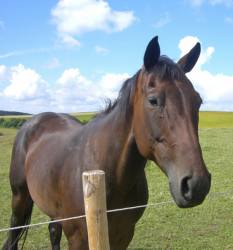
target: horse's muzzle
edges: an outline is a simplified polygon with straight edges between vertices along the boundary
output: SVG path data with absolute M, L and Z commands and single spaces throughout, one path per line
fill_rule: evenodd
M 208 193 L 210 189 L 211 183 L 211 175 L 207 172 L 205 175 L 201 176 L 185 176 L 178 181 L 178 183 L 172 182 L 170 182 L 170 190 L 173 197 L 176 203 L 179 207 L 186 208 L 196 206 L 202 203 Z

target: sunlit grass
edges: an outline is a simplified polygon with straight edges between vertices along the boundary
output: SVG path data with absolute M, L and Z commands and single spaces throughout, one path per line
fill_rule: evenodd
M 233 128 L 233 112 L 206 112 L 202 111 L 201 113 L 200 111 L 200 128 Z
M 233 112 L 211 112 L 201 111 L 199 115 L 199 121 L 200 119 L 199 127 L 202 128 L 233 128 Z M 75 117 L 81 121 L 85 123 L 86 122 L 93 118 L 96 114 L 96 112 L 79 112 L 75 113 L 71 113 L 71 115 Z M 27 116 L 23 115 L 25 116 L 0 116 L 0 120 L 2 118 L 7 120 L 16 118 L 27 119 L 28 119 L 32 116 Z
M 212 175 L 212 185 L 210 194 L 203 204 L 195 208 L 189 209 L 178 209 L 175 204 L 167 204 L 146 209 L 145 213 L 141 220 L 138 222 L 134 238 L 129 248 L 136 250 L 153 249 L 233 249 L 233 128 L 232 113 L 206 113 L 202 112 L 200 116 L 201 129 L 199 133 L 205 161 Z M 14 129 L 8 129 L 0 128 L 0 228 L 9 227 L 11 195 L 8 177 L 10 160 L 13 140 L 17 131 Z M 171 200 L 171 197 L 168 188 L 167 178 L 161 172 L 155 164 L 149 163 L 146 170 L 148 178 L 150 198 L 148 203 L 156 203 Z M 47 225 L 30 229 L 24 249 L 51 249 L 48 234 Z M 32 223 L 43 221 L 47 221 L 49 219 L 35 207 L 32 218 Z M 0 233 L 0 243 L 2 244 L 6 237 L 6 233 Z M 63 235 L 62 249 L 67 249 L 65 238 Z M 78 114 L 84 120 L 89 119 L 92 114 L 88 114 L 85 117 Z M 216 196 L 214 193 L 226 192 L 229 194 Z

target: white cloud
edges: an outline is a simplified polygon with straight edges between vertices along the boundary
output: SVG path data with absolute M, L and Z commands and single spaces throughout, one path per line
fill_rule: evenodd
M 95 85 L 92 86 L 92 82 L 80 73 L 80 70 L 77 68 L 72 68 L 65 70 L 57 81 L 54 87 L 53 93 L 53 102 L 52 100 L 53 105 L 58 106 L 61 111 L 64 111 L 68 109 L 71 111 L 74 111 L 80 108 L 80 106 L 88 108 L 90 108 L 90 98 L 93 96 Z
M 19 56 L 27 54 L 34 54 L 39 53 L 52 52 L 50 51 L 56 49 L 54 48 L 32 48 L 30 49 L 22 50 L 18 50 L 12 51 L 2 54 L 0 54 L 0 59 L 3 59 L 11 57 Z
M 200 42 L 198 38 L 193 36 L 187 36 L 183 38 L 179 41 L 179 42 L 178 46 L 181 52 L 180 56 L 182 56 L 186 54 L 197 42 Z
M 104 75 L 103 75 L 99 81 L 98 83 L 99 87 L 100 96 L 105 97 L 105 96 L 111 99 L 113 99 L 117 97 L 119 90 L 122 84 L 129 76 L 127 73 L 119 74 L 108 73 Z M 104 96 L 103 94 L 104 92 Z
M 80 46 L 81 44 L 79 41 L 70 35 L 63 33 L 61 35 L 60 33 L 61 40 L 63 43 L 71 47 Z
M 161 18 L 156 22 L 154 26 L 157 28 L 161 28 L 165 26 L 166 25 L 171 22 L 171 20 L 170 16 L 168 12 L 165 12 Z
M 113 99 L 117 97 L 122 83 L 130 76 L 126 73 L 119 74 L 111 73 L 103 73 L 94 79 L 83 75 L 78 68 L 70 68 L 65 70 L 55 82 L 53 85 L 49 85 L 38 72 L 33 69 L 28 68 L 22 65 L 18 65 L 10 68 L 0 64 L 0 106 L 5 109 L 24 111 L 33 113 L 37 112 L 48 111 L 68 112 L 87 111 L 99 110 L 102 105 L 105 98 L 109 98 Z M 188 76 L 193 83 L 195 88 L 202 96 L 204 103 L 201 109 L 210 110 L 233 110 L 233 75 L 227 75 L 220 72 L 216 74 L 212 73 L 205 69 L 205 65 L 211 60 L 214 54 L 214 47 L 210 46 L 203 49 L 198 63 L 188 75 Z M 199 40 L 197 37 L 187 36 L 180 40 L 179 45 L 181 56 L 187 53 Z
M 83 33 L 88 32 L 95 31 L 99 30 L 107 32 L 118 32 L 123 30 L 130 26 L 134 22 L 135 18 L 133 11 L 116 11 L 112 9 L 107 1 L 103 0 L 60 0 L 53 10 L 51 11 L 53 23 L 56 25 L 58 33 L 64 43 L 75 45 L 79 45 L 79 41 L 73 37 Z
M 109 50 L 107 48 L 97 45 L 96 44 L 95 49 L 96 53 L 99 54 L 105 55 L 109 53 Z
M 7 67 L 4 65 L 0 65 L 0 80 L 2 76 L 3 77 L 4 77 L 6 73 Z
M 3 88 L 5 84 L 9 81 L 9 76 L 8 72 L 9 74 L 7 67 L 4 65 L 0 65 L 0 91 L 2 87 Z
M 55 97 L 53 101 L 57 105 L 62 109 L 67 110 L 68 107 L 72 111 L 83 111 L 98 110 L 102 105 L 104 99 L 108 98 L 113 99 L 117 97 L 120 88 L 124 80 L 125 80 L 130 76 L 127 74 L 117 74 L 109 73 L 102 75 L 100 79 L 91 80 L 82 75 L 78 68 L 72 68 L 64 71 L 60 78 L 58 79 L 54 89 L 55 89 Z
M 58 79 L 57 83 L 61 86 L 70 86 L 70 87 L 75 85 L 81 83 L 84 85 L 88 86 L 90 82 L 83 76 L 81 74 L 79 69 L 77 68 L 71 68 L 66 70 L 65 70 L 59 79 Z
M 214 52 L 214 47 L 210 47 L 202 50 L 201 55 L 197 64 L 191 72 L 187 74 L 190 79 L 194 85 L 195 89 L 200 93 L 202 97 L 204 102 L 203 109 L 212 110 L 233 110 L 233 75 L 227 75 L 220 73 L 214 74 L 204 69 L 203 67 L 211 58 Z M 179 47 L 181 51 L 181 56 L 187 53 L 196 43 L 196 42 L 200 40 L 196 37 L 187 36 L 180 40 Z
M 200 42 L 198 38 L 196 37 L 191 36 L 187 36 L 183 38 L 180 41 L 178 46 L 181 52 L 180 57 L 181 57 L 187 53 L 192 47 L 194 47 L 197 42 Z M 215 48 L 211 46 L 206 49 L 203 49 L 202 47 L 202 51 L 197 63 L 195 67 L 198 68 L 199 68 L 203 65 L 210 60 L 211 57 L 214 52 Z
M 0 105 L 1 109 L 6 110 L 10 110 L 23 111 L 31 113 L 36 113 L 50 110 L 49 100 L 50 96 L 48 85 L 46 83 L 38 73 L 34 70 L 26 67 L 22 65 L 18 65 L 13 67 L 7 67 L 4 65 L 0 65 Z
M 8 58 L 9 57 L 18 56 L 24 54 L 25 51 L 12 51 L 2 54 L 0 54 L 0 59 Z
M 188 0 L 188 1 L 191 5 L 195 7 L 199 7 L 203 5 L 202 4 L 206 1 L 204 0 Z
M 195 86 L 201 93 L 206 103 L 211 102 L 232 102 L 233 105 L 233 74 L 232 76 L 228 76 L 223 74 L 212 74 L 206 70 L 196 70 L 189 74 L 190 77 L 195 85 Z
M 188 0 L 192 6 L 196 7 L 200 7 L 201 6 L 205 3 L 209 4 L 213 6 L 219 5 L 223 5 L 227 7 L 232 7 L 233 5 L 233 0 Z
M 55 69 L 59 67 L 60 67 L 60 62 L 58 58 L 54 57 L 55 58 L 52 58 L 49 62 L 45 64 L 45 67 L 49 69 Z
M 34 69 L 27 68 L 23 65 L 19 65 L 9 68 L 3 65 L 0 65 L 0 83 L 5 83 L 0 86 L 0 106 L 2 109 L 23 111 L 31 113 L 35 113 L 47 111 L 67 112 L 90 111 L 99 110 L 103 105 L 106 98 L 116 99 L 119 90 L 123 82 L 130 76 L 126 73 L 120 74 L 109 73 L 103 74 L 97 79 L 90 79 L 81 74 L 80 70 L 77 68 L 66 69 L 53 85 L 49 85 Z
M 47 95 L 46 86 L 46 82 L 42 79 L 38 73 L 33 70 L 29 68 L 25 68 L 23 65 L 19 64 L 19 65 L 11 68 L 10 71 L 10 78 L 9 80 L 10 84 L 3 90 L 2 94 L 6 97 L 8 97 L 17 100 L 29 100 L 37 98 L 41 98 Z

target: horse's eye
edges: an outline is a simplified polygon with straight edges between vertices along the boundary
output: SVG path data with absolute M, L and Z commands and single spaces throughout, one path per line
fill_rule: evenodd
M 153 106 L 158 106 L 158 101 L 156 97 L 154 96 L 152 96 L 148 98 L 149 103 Z

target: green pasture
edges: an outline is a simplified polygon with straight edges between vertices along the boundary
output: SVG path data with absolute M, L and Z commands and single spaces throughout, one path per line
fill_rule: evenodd
M 231 112 L 209 112 L 201 111 L 199 114 L 200 122 L 199 127 L 202 128 L 229 128 L 233 127 L 233 113 Z M 14 127 L 14 122 L 18 120 L 26 120 L 30 118 L 32 116 L 0 116 L 0 127 L 6 127 L 3 121 L 6 121 L 7 124 L 10 124 L 10 127 Z M 94 117 L 96 113 L 92 112 L 80 112 L 78 113 L 73 113 L 71 114 L 82 122 L 86 123 L 87 122 Z
M 31 118 L 31 116 L 30 115 L 26 116 L 25 115 L 21 116 L 22 115 L 18 115 L 16 116 L 0 116 L 0 127 L 7 128 L 18 128 L 27 120 Z M 84 112 L 82 113 L 72 113 L 71 115 L 78 119 L 79 120 L 84 123 L 88 122 L 90 119 L 94 117 L 95 113 L 93 112 Z
M 212 176 L 212 185 L 210 193 L 204 203 L 197 207 L 189 209 L 178 209 L 174 203 L 167 203 L 147 208 L 144 215 L 137 225 L 134 237 L 129 249 L 134 250 L 159 249 L 198 249 L 202 250 L 209 249 L 233 249 L 233 113 L 211 112 L 200 112 L 200 129 L 199 131 L 201 144 L 205 161 Z M 18 130 L 14 129 L 0 128 L 0 228 L 4 228 L 9 226 L 9 222 L 11 198 L 8 175 L 13 140 Z M 161 171 L 153 163 L 149 163 L 146 170 L 148 179 L 150 196 L 149 203 L 152 204 L 169 201 L 172 199 L 169 192 L 167 179 Z M 30 229 L 27 238 L 24 248 L 28 250 L 35 249 L 51 249 L 48 236 L 47 225 L 42 226 Z M 32 223 L 47 221 L 49 218 L 43 214 L 35 206 L 32 218 Z M 81 119 L 87 120 L 94 114 L 74 114 Z M 7 233 L 0 233 L 0 247 L 6 237 Z M 67 249 L 65 238 L 63 235 L 62 249 Z
M 85 122 L 83 123 L 87 122 L 95 116 L 95 113 L 91 112 L 85 112 L 83 113 L 75 113 L 70 115 L 72 115 L 82 122 Z
M 232 128 L 233 126 L 233 112 L 209 112 L 201 111 L 199 116 L 200 124 L 199 128 Z

